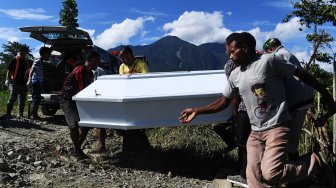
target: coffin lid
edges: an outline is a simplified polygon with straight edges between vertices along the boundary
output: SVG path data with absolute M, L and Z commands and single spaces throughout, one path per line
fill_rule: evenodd
M 208 71 L 175 72 L 139 74 L 121 75 L 107 75 L 99 77 L 98 80 L 90 85 L 73 97 L 74 100 L 79 101 L 100 101 L 123 102 L 135 101 L 152 100 L 158 100 L 176 98 L 184 98 L 218 96 L 222 95 L 225 84 L 227 84 L 227 80 L 223 70 L 212 70 Z M 221 87 L 217 84 L 223 85 Z

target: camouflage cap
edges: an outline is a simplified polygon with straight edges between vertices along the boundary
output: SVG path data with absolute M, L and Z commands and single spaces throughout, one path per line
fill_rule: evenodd
M 271 47 L 274 46 L 280 46 L 281 44 L 280 40 L 276 38 L 271 38 L 267 40 L 263 45 L 263 50 L 266 51 Z

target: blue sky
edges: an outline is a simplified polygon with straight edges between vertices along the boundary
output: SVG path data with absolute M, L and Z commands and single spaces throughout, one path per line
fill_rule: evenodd
M 122 44 L 139 45 L 150 44 L 160 38 L 167 35 L 174 35 L 184 40 L 197 45 L 208 42 L 223 42 L 230 33 L 235 32 L 248 31 L 256 37 L 257 41 L 257 48 L 260 49 L 264 41 L 270 37 L 278 37 L 288 49 L 292 51 L 300 60 L 308 58 L 310 49 L 305 40 L 305 35 L 309 29 L 304 29 L 301 33 L 298 29 L 298 18 L 294 18 L 287 23 L 281 23 L 286 15 L 291 12 L 292 8 L 290 0 L 237 0 L 233 1 L 225 0 L 213 0 L 209 1 L 199 0 L 127 0 L 120 1 L 112 0 L 81 0 L 77 2 L 79 13 L 78 17 L 80 28 L 89 32 L 95 44 L 105 49 L 108 49 Z M 0 9 L 0 44 L 5 44 L 9 41 L 16 41 L 27 44 L 34 50 L 33 55 L 37 54 L 37 50 L 42 44 L 34 40 L 29 38 L 28 34 L 19 32 L 19 27 L 44 25 L 53 26 L 59 25 L 59 11 L 62 7 L 62 0 L 3 0 Z M 327 31 L 335 37 L 336 31 L 335 27 L 326 27 Z

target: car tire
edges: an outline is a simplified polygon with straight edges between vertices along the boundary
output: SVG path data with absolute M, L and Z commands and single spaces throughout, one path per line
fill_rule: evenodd
M 55 115 L 55 114 L 59 108 L 60 107 L 57 107 L 53 105 L 43 105 L 42 107 L 41 105 L 41 110 L 44 115 L 51 116 Z

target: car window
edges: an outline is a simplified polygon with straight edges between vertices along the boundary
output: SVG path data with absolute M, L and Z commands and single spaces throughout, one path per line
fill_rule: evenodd
M 42 36 L 50 40 L 60 40 L 58 39 L 65 40 L 71 39 L 78 40 L 89 40 L 88 36 L 84 35 L 85 34 L 75 33 L 77 34 L 69 33 L 58 33 L 54 32 L 56 33 L 49 32 L 51 33 L 47 33 L 41 34 Z

